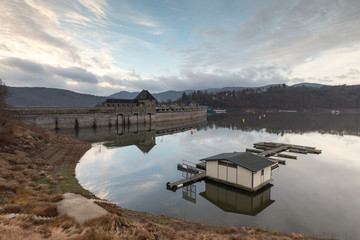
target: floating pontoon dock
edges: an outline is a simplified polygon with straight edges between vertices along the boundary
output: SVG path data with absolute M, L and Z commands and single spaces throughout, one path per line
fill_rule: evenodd
M 278 143 L 270 142 L 261 142 L 257 143 L 254 143 L 254 149 L 245 148 L 247 152 L 250 152 L 255 153 L 261 156 L 263 156 L 269 158 L 269 160 L 276 161 L 280 164 L 284 164 L 287 163 L 283 160 L 276 159 L 270 158 L 268 157 L 273 156 L 283 158 L 293 159 L 296 160 L 297 156 L 281 153 L 286 151 L 294 153 L 305 154 L 320 154 L 322 150 L 319 150 L 314 147 L 305 146 L 289 144 Z

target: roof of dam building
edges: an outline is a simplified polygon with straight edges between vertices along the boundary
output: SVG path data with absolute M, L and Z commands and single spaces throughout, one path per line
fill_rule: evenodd
M 156 102 L 156 98 L 151 95 L 149 91 L 145 90 L 143 90 L 133 99 L 121 99 L 111 98 L 107 99 L 102 103 L 138 103 L 139 100 L 155 100 Z
M 149 91 L 145 90 L 143 90 L 133 99 L 136 100 L 156 100 L 156 98 L 151 95 Z
M 245 152 L 235 152 L 231 153 L 223 153 L 208 157 L 200 160 L 201 161 L 208 161 L 225 160 L 229 161 L 235 164 L 254 172 L 256 172 L 269 166 L 273 165 L 274 163 L 270 161 L 265 158 L 251 153 Z
M 103 102 L 106 103 L 137 103 L 137 101 L 135 101 L 132 99 L 107 99 Z

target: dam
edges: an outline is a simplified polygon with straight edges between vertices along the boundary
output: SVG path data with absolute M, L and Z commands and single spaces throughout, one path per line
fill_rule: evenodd
M 13 108 L 9 110 L 14 116 L 21 120 L 48 130 L 61 129 L 99 127 L 108 126 L 123 126 L 143 124 L 151 124 L 163 122 L 206 119 L 207 115 L 207 108 L 203 106 L 156 106 L 156 100 L 147 90 L 143 90 L 138 96 L 133 99 L 108 99 L 100 105 L 96 107 L 41 107 Z

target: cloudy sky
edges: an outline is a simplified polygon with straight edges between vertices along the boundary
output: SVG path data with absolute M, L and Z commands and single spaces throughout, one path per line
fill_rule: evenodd
M 42 0 L 0 0 L 0 77 L 4 83 L 10 86 L 48 87 L 67 89 L 79 92 L 100 95 L 108 95 L 121 90 L 134 91 L 145 89 L 155 92 L 170 90 L 201 89 L 213 87 L 242 86 L 247 87 L 278 83 L 292 84 L 302 82 L 309 82 L 335 85 L 360 83 L 360 0 L 225 0 Z

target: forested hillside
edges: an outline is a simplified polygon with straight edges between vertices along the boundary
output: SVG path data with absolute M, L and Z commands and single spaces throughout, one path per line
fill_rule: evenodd
M 184 93 L 181 98 L 177 99 L 176 103 L 181 104 L 185 104 L 194 103 L 208 106 L 216 108 L 270 108 L 293 109 L 318 108 L 356 108 L 360 107 L 360 85 L 356 85 L 348 86 L 344 85 L 338 86 L 324 86 L 319 88 L 303 86 L 299 87 L 289 87 L 284 85 L 270 87 L 265 90 L 253 89 L 246 89 L 239 91 L 226 91 L 215 93 L 210 93 L 198 91 L 188 95 Z

